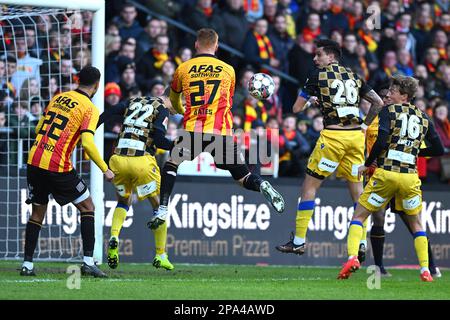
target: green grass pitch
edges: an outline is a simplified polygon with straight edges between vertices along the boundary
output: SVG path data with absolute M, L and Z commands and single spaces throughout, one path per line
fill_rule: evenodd
M 67 289 L 67 281 L 69 276 L 66 272 L 67 268 L 74 264 L 39 262 L 35 263 L 37 277 L 21 277 L 16 269 L 22 264 L 18 261 L 0 261 L 0 299 L 135 299 L 194 300 L 198 299 L 211 300 L 235 300 L 266 299 L 270 300 L 339 299 L 450 299 L 450 271 L 444 270 L 440 279 L 435 279 L 434 283 L 421 283 L 418 270 L 390 270 L 394 277 L 381 279 L 380 289 L 368 289 L 367 282 L 370 275 L 365 268 L 361 269 L 347 281 L 336 281 L 338 267 L 332 268 L 281 266 L 202 265 L 175 264 L 175 270 L 171 271 L 156 269 L 149 264 L 120 264 L 117 270 L 110 270 L 106 264 L 100 267 L 110 275 L 108 279 L 81 278 L 80 289 Z

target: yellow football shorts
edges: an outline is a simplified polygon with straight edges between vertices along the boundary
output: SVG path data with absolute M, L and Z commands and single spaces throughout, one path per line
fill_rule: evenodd
M 351 182 L 359 182 L 363 180 L 358 178 L 358 167 L 364 164 L 365 137 L 363 132 L 359 129 L 355 130 L 339 130 L 323 129 L 308 162 L 307 171 L 311 176 L 321 179 L 328 177 L 335 171 L 337 177 L 343 178 Z
M 374 174 L 365 187 L 363 192 L 358 201 L 358 203 L 371 212 L 376 212 L 385 207 L 394 196 L 395 198 L 395 209 L 404 212 L 409 215 L 416 215 L 420 213 L 422 209 L 422 202 L 421 181 L 416 173 L 399 173 L 377 168 Z
M 131 156 L 113 155 L 109 161 L 109 166 L 111 170 L 115 175 L 113 182 L 119 195 L 124 198 L 128 198 L 134 191 L 138 197 L 139 201 L 149 197 L 159 195 L 160 189 L 160 171 L 155 158 L 151 155 L 139 156 Z

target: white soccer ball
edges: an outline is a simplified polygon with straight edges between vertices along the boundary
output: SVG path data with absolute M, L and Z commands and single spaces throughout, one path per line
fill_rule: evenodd
M 263 73 L 256 73 L 250 78 L 248 85 L 248 90 L 250 94 L 255 98 L 259 100 L 264 100 L 270 98 L 273 93 L 274 93 L 275 87 L 274 81 L 270 75 Z

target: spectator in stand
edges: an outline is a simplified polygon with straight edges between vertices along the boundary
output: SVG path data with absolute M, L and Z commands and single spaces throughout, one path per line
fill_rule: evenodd
M 400 13 L 400 5 L 399 1 L 393 0 L 395 1 L 389 1 L 389 2 L 386 8 L 382 11 L 381 18 L 381 22 L 382 28 L 386 28 L 386 27 L 394 25 L 398 18 Z
M 116 54 L 111 54 L 106 61 L 105 78 L 107 82 L 119 82 L 121 74 L 120 73 L 120 65 L 123 64 L 123 61 L 129 61 L 127 60 L 135 61 L 135 45 L 131 42 L 125 41 L 121 43 L 119 52 Z
M 161 68 L 161 72 L 162 82 L 163 82 L 165 87 L 170 86 L 172 81 L 173 76 L 175 72 L 176 67 L 174 62 L 172 60 L 168 60 L 164 62 Z
M 425 48 L 429 47 L 431 43 L 430 38 L 430 33 L 433 27 L 433 19 L 429 10 L 422 10 L 419 8 L 416 15 L 416 22 L 414 26 L 413 35 L 417 42 L 416 45 L 416 51 L 415 53 L 417 57 L 417 61 L 420 62 L 425 58 L 424 51 Z
M 275 18 L 277 13 L 277 7 L 276 0 L 264 0 L 263 18 L 266 19 L 269 25 L 269 31 L 273 31 L 271 29 L 275 22 Z
M 359 75 L 361 72 L 361 68 L 359 59 L 358 55 L 356 51 L 358 45 L 356 36 L 352 33 L 349 33 L 344 36 L 343 48 L 342 51 L 342 56 L 341 61 L 342 65 L 351 68 L 355 73 L 356 71 Z
M 258 19 L 255 24 L 254 29 L 248 32 L 245 39 L 244 43 L 243 52 L 245 57 L 245 61 L 253 66 L 257 70 L 261 70 L 261 65 L 266 64 L 272 67 L 277 68 L 280 66 L 280 62 L 277 58 L 271 41 L 269 37 L 267 36 L 268 26 L 267 20 L 263 19 Z
M 280 90 L 281 78 L 277 75 L 272 75 L 272 76 L 275 86 L 274 92 L 271 97 L 263 101 L 268 116 L 275 117 L 281 124 L 282 120 L 282 103 L 280 94 Z
M 245 112 L 244 119 L 244 125 L 243 127 L 246 132 L 250 131 L 252 127 L 252 123 L 255 121 L 262 121 L 265 125 L 268 115 L 264 105 L 263 101 L 258 100 L 253 97 L 249 94 L 248 94 L 247 98 L 244 103 L 244 108 Z
M 296 37 L 296 31 L 295 18 L 298 12 L 299 7 L 296 3 L 291 0 L 280 0 L 279 2 L 278 0 L 277 14 L 280 14 L 285 16 L 286 20 L 286 26 L 287 24 L 286 30 L 290 37 L 294 40 Z
M 397 60 L 396 55 L 394 51 L 386 51 L 381 68 L 375 71 L 369 81 L 369 85 L 377 92 L 381 86 L 389 80 L 392 76 L 399 75 L 400 73 L 396 66 L 397 64 Z
M 280 64 L 279 69 L 284 72 L 288 72 L 288 56 L 289 52 L 292 48 L 294 46 L 294 42 L 287 32 L 287 28 L 286 17 L 283 15 L 277 15 L 274 19 L 274 28 L 269 32 L 268 36 L 273 46 L 275 52 L 275 56 L 280 60 Z
M 400 73 L 401 73 L 406 76 L 413 76 L 414 71 L 413 70 L 413 64 L 411 56 L 409 52 L 405 49 L 400 49 L 397 53 L 397 58 L 398 62 L 396 66 Z
M 307 6 L 302 6 L 302 9 L 299 14 L 296 20 L 296 26 L 297 34 L 300 34 L 302 31 L 306 26 L 309 19 L 310 14 L 314 13 L 318 15 L 319 19 L 323 12 L 323 10 L 325 6 L 325 1 L 323 0 L 310 0 Z
M 13 103 L 13 109 L 14 113 L 9 116 L 8 121 L 8 125 L 12 130 L 9 140 L 10 141 L 9 146 L 10 164 L 22 166 L 25 165 L 28 153 L 28 150 L 30 150 L 31 144 L 36 135 L 35 132 L 35 127 L 38 121 L 32 119 L 28 111 L 28 102 L 16 102 Z M 19 157 L 19 153 L 23 154 L 22 163 L 18 163 Z M 23 150 L 19 150 L 20 140 L 22 140 Z
M 45 101 L 49 102 L 55 95 L 61 92 L 61 91 L 58 85 L 58 81 L 56 77 L 54 76 L 49 77 L 51 78 L 45 77 L 42 82 L 41 87 L 41 95 Z
M 161 96 L 164 94 L 165 86 L 163 82 L 161 80 L 157 79 L 153 81 L 150 87 L 150 92 L 149 90 L 150 96 Z
M 304 177 L 306 165 L 306 160 L 311 150 L 310 144 L 308 142 L 296 129 L 296 116 L 292 114 L 289 114 L 284 117 L 283 126 L 280 132 L 280 141 L 279 174 L 281 176 L 288 176 L 295 177 L 299 176 Z
M 41 52 L 39 44 L 37 41 L 37 37 L 35 28 L 31 25 L 27 25 L 26 27 L 25 25 L 25 37 L 28 50 L 30 56 L 36 58 L 40 59 L 41 57 Z
M 123 98 L 127 98 L 130 96 L 130 92 L 134 89 L 139 87 L 139 85 L 136 79 L 136 68 L 135 63 L 130 60 L 129 59 L 128 63 L 123 64 L 120 68 L 121 74 L 121 79 L 119 83 L 119 84 Z
M 198 30 L 204 28 L 209 28 L 214 29 L 217 33 L 219 37 L 219 42 L 226 38 L 226 32 L 221 15 L 215 6 L 213 6 L 212 0 L 198 0 L 196 6 L 189 7 L 183 15 L 184 23 L 189 27 L 194 30 Z M 187 35 L 183 38 L 184 40 L 183 45 L 193 48 L 194 47 L 195 37 L 191 35 Z
M 236 87 L 233 99 L 232 112 L 233 114 L 237 114 L 244 118 L 245 115 L 245 101 L 249 95 L 248 90 L 248 84 L 251 78 L 254 74 L 254 71 L 251 69 L 243 69 L 239 77 L 239 82 Z
M 439 85 L 436 89 L 437 89 L 440 96 L 450 104 L 450 66 L 446 65 L 445 65 L 441 67 L 442 73 L 442 79 Z
M 343 37 L 340 31 L 338 30 L 334 30 L 331 32 L 330 39 L 338 43 L 341 48 L 343 45 Z
M 439 18 L 438 16 L 436 27 L 445 32 L 448 33 L 450 32 L 450 13 L 448 13 L 444 12 Z
M 29 107 L 30 113 L 29 111 L 30 120 L 34 121 L 37 126 L 38 122 L 43 113 L 42 98 L 39 96 L 31 96 L 29 100 Z
M 417 65 L 415 68 L 414 73 L 415 79 L 416 77 L 419 81 L 419 85 L 423 87 L 427 97 L 430 97 L 432 92 L 434 91 L 437 85 L 436 81 L 433 77 L 429 77 L 427 69 L 424 65 Z
M 289 52 L 288 55 L 289 75 L 298 80 L 298 85 L 295 85 L 289 82 L 286 87 L 288 91 L 283 98 L 283 113 L 289 113 L 293 111 L 291 109 L 297 97 L 297 92 L 298 88 L 302 88 L 310 71 L 314 68 L 313 59 L 314 44 L 313 41 L 306 41 L 302 34 L 298 34 L 296 43 Z
M 329 34 L 329 31 L 338 30 L 341 34 L 345 33 L 349 31 L 349 23 L 347 18 L 343 11 L 344 4 L 344 0 L 332 0 L 331 5 L 328 11 L 323 18 L 327 21 L 326 26 L 325 34 Z
M 104 107 L 106 111 L 113 106 L 119 103 L 122 97 L 121 89 L 119 85 L 113 82 L 110 82 L 105 85 L 105 93 L 104 91 L 105 103 Z M 123 119 L 120 117 L 116 117 L 114 116 L 111 120 L 105 123 L 105 131 L 118 134 L 120 131 Z
M 440 59 L 439 53 L 437 49 L 433 47 L 426 49 L 426 54 L 424 64 L 426 67 L 429 75 L 436 78 L 436 74 Z
M 364 7 L 361 1 L 356 1 L 353 3 L 350 1 L 348 1 L 348 5 L 345 7 L 346 15 L 348 20 L 349 26 L 349 30 L 353 32 L 359 29 L 364 21 Z
M 309 127 L 305 136 L 311 147 L 312 149 L 315 146 L 320 136 L 320 132 L 322 131 L 324 127 L 323 122 L 323 116 L 321 115 L 315 115 L 312 121 L 312 125 Z
M 246 13 L 247 20 L 252 23 L 261 18 L 262 18 L 264 9 L 263 6 L 263 0 L 244 0 L 243 2 L 244 6 L 244 10 Z
M 407 13 L 403 13 L 400 17 L 396 23 L 395 27 L 397 33 L 401 33 L 406 34 L 406 39 L 407 37 L 406 43 L 404 47 L 401 47 L 397 46 L 397 49 L 404 49 L 408 50 L 411 54 L 413 61 L 416 61 L 416 40 L 411 30 L 412 20 L 411 14 Z
M 39 96 L 40 94 L 40 90 L 38 81 L 34 78 L 30 78 L 26 80 L 25 80 L 22 86 L 21 91 L 19 95 L 19 100 L 21 101 L 28 102 L 31 96 Z
M 151 81 L 152 78 L 161 73 L 161 69 L 164 62 L 170 59 L 169 50 L 169 37 L 165 35 L 160 35 L 156 37 L 156 41 L 153 47 L 147 52 L 143 56 L 139 63 L 139 67 L 138 71 L 141 77 L 146 81 Z
M 15 63 L 16 59 L 12 56 L 8 55 L 9 56 L 4 56 L 0 58 L 0 107 L 5 104 L 9 106 L 13 102 L 15 94 L 15 88 L 9 80 L 11 77 L 11 72 L 15 72 Z M 9 110 L 9 107 L 6 109 Z
M 436 48 L 438 50 L 440 58 L 444 60 L 446 60 L 449 58 L 447 50 L 448 40 L 447 34 L 442 30 L 436 30 L 434 34 L 433 39 L 432 46 Z
M 310 120 L 302 119 L 297 122 L 297 129 L 300 133 L 302 136 L 306 137 L 307 132 L 309 128 L 309 127 L 312 123 Z M 313 145 L 310 146 L 313 147 Z
M 450 147 L 450 123 L 448 118 L 449 112 L 449 105 L 445 102 L 440 100 L 436 105 L 433 112 L 433 118 L 435 129 L 441 140 L 443 145 L 447 150 L 447 155 Z M 437 176 L 440 176 L 441 172 L 441 159 L 433 157 L 433 158 L 428 159 L 427 167 L 428 171 L 432 173 Z
M 308 15 L 307 20 L 307 24 L 301 31 L 302 34 L 305 41 L 313 41 L 319 36 L 322 34 L 321 26 L 321 22 L 319 14 L 315 13 L 312 13 Z
M 143 28 L 140 25 L 136 19 L 137 17 L 137 11 L 135 6 L 131 3 L 125 2 L 122 8 L 120 13 L 120 17 L 116 17 L 113 21 L 118 26 L 120 38 L 125 39 L 131 37 L 136 39 L 143 32 Z
M 242 48 L 245 38 L 245 36 L 248 31 L 250 26 L 243 8 L 243 0 L 227 0 L 226 5 L 224 9 L 220 11 L 221 18 L 226 32 L 222 41 L 224 42 L 233 48 L 239 50 Z
M 142 52 L 146 52 L 150 50 L 154 45 L 156 41 L 156 37 L 161 34 L 161 21 L 155 18 L 152 18 L 147 21 L 147 24 L 143 31 L 139 36 L 137 39 L 138 44 Z
M 178 67 L 180 64 L 189 60 L 193 57 L 193 54 L 191 49 L 187 47 L 181 47 L 178 52 L 178 54 L 174 59 L 175 62 Z
M 12 43 L 16 46 L 14 49 L 18 57 L 17 62 L 17 67 L 16 71 L 11 77 L 11 82 L 16 90 L 16 97 L 20 94 L 20 90 L 24 81 L 28 78 L 33 77 L 40 83 L 40 66 L 42 65 L 43 61 L 39 59 L 31 57 L 28 51 L 27 45 L 24 32 L 21 30 L 15 32 L 15 41 Z

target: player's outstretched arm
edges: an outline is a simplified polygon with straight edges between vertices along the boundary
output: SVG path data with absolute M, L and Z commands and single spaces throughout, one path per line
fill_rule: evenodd
M 318 99 L 316 96 L 312 96 L 307 100 L 302 96 L 298 96 L 293 106 L 293 112 L 296 113 L 302 112 L 305 108 L 306 109 L 312 105 L 317 103 Z
M 96 147 L 94 141 L 94 136 L 93 132 L 87 131 L 81 134 L 82 145 L 85 151 L 91 160 L 98 166 L 100 170 L 104 173 L 107 180 L 110 181 L 114 178 L 114 174 L 110 171 L 107 165 L 100 155 L 97 148 Z
M 98 123 L 97 124 L 97 128 L 102 124 L 108 121 L 112 118 L 111 117 L 119 115 L 123 117 L 126 109 L 129 104 L 129 99 L 126 100 L 121 102 L 109 108 L 102 113 L 99 117 Z
M 372 89 L 363 96 L 364 99 L 371 103 L 371 106 L 365 119 L 363 123 L 364 129 L 366 129 L 373 121 L 382 109 L 384 104 L 383 101 L 376 92 Z

